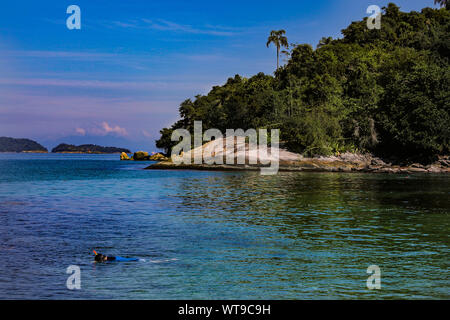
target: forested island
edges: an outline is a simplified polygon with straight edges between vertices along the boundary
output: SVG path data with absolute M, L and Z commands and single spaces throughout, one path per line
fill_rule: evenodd
M 206 95 L 198 95 L 194 100 L 188 99 L 181 103 L 179 110 L 181 119 L 168 128 L 163 128 L 156 145 L 168 153 L 177 142 L 171 142 L 171 135 L 174 129 L 184 128 L 193 133 L 194 120 L 203 120 L 203 128 L 216 128 L 224 132 L 228 128 L 280 128 L 282 145 L 289 150 L 309 157 L 334 156 L 345 153 L 360 154 L 368 153 L 393 162 L 419 162 L 423 164 L 431 163 L 449 153 L 450 127 L 450 71 L 449 67 L 450 47 L 450 13 L 447 6 L 440 9 L 425 8 L 418 12 L 402 12 L 398 6 L 392 3 L 383 9 L 380 29 L 368 29 L 367 18 L 350 24 L 342 33 L 341 39 L 323 38 L 315 49 L 309 44 L 288 44 L 284 30 L 272 31 L 266 45 L 276 45 L 278 54 L 284 54 L 287 60 L 286 64 L 277 68 L 273 76 L 260 73 L 250 78 L 246 78 L 236 75 L 221 86 L 216 86 Z
M 46 153 L 49 151 L 44 147 L 35 141 L 28 139 L 19 139 L 8 137 L 0 137 L 0 152 L 17 152 L 42 153 Z
M 20 139 L 8 137 L 0 137 L 0 152 L 14 152 L 18 153 L 22 152 L 31 153 L 46 153 L 49 151 L 40 144 L 32 140 L 28 139 Z M 88 144 L 77 146 L 63 143 L 52 149 L 51 153 L 87 153 L 100 154 L 127 153 L 131 153 L 129 149 L 123 148 L 110 147 L 106 147 L 90 144 Z
M 77 146 L 69 144 L 65 144 L 63 143 L 52 149 L 51 153 L 83 153 L 102 154 L 125 153 L 131 153 L 130 150 L 123 148 L 110 147 L 106 147 L 90 144 L 81 145 Z

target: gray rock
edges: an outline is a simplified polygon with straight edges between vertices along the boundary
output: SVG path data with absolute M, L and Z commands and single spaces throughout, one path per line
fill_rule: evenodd
M 421 172 L 427 172 L 427 170 L 422 168 L 410 167 L 409 166 L 408 171 L 416 173 Z

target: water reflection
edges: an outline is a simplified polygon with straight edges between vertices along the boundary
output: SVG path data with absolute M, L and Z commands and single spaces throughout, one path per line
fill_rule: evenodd
M 328 281 L 334 283 L 332 292 L 328 292 L 329 296 L 351 297 L 355 294 L 361 298 L 375 296 L 375 292 L 369 293 L 353 285 L 364 280 L 365 268 L 371 264 L 379 264 L 387 277 L 384 285 L 394 289 L 383 297 L 393 297 L 401 293 L 418 298 L 432 294 L 438 277 L 445 289 L 438 291 L 448 297 L 448 281 L 445 275 L 448 258 L 450 198 L 449 178 L 442 176 L 401 176 L 358 174 L 281 173 L 276 176 L 263 176 L 251 173 L 241 174 L 225 173 L 217 176 L 195 178 L 179 182 L 171 195 L 174 206 L 186 223 L 215 223 L 223 226 L 239 224 L 247 233 L 251 233 L 252 247 L 264 247 L 266 252 L 272 252 L 260 263 L 274 267 L 286 282 L 290 279 L 314 285 L 311 279 L 315 279 L 315 285 Z

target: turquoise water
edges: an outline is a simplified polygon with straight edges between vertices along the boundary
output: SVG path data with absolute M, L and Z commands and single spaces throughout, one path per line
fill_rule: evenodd
M 280 173 L 275 176 L 262 176 L 255 172 L 143 171 L 148 163 L 119 162 L 115 155 L 0 154 L 0 298 L 64 299 L 94 298 L 117 299 L 383 299 L 450 298 L 449 264 L 450 180 L 449 175 L 395 175 L 332 173 Z M 92 248 L 109 255 L 134 256 L 143 259 L 138 262 L 93 264 Z M 381 269 L 381 290 L 368 290 L 366 285 L 368 265 L 378 265 Z M 70 264 L 81 267 L 81 290 L 68 290 L 66 269 Z

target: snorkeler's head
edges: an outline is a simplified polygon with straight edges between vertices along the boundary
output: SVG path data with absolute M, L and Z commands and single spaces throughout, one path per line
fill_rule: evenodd
M 95 261 L 100 262 L 104 261 L 108 258 L 102 254 L 100 254 L 96 253 L 95 257 Z

